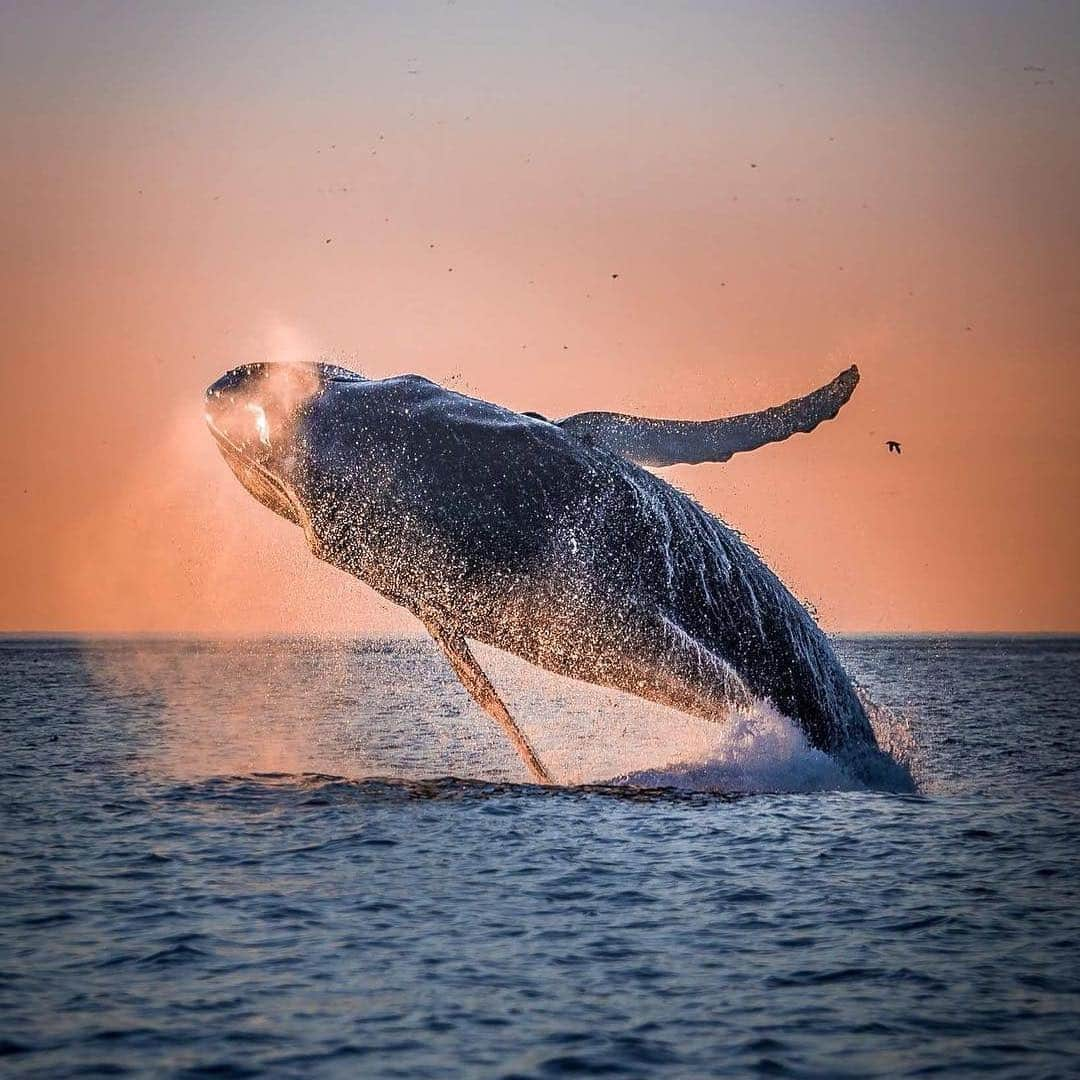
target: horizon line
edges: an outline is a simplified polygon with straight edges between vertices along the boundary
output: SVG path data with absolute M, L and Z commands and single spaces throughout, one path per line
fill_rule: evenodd
M 214 632 L 207 630 L 91 630 L 66 629 L 0 629 L 0 640 L 68 640 L 72 639 L 190 641 L 294 641 L 298 640 L 329 641 L 388 641 L 398 639 L 426 639 L 429 635 L 422 629 L 383 633 L 367 632 L 286 632 L 282 631 Z M 1011 638 L 1021 639 L 1080 638 L 1080 628 L 1070 629 L 1011 630 L 1005 629 L 954 629 L 830 630 L 822 628 L 828 637 L 860 639 L 906 638 L 971 639 Z

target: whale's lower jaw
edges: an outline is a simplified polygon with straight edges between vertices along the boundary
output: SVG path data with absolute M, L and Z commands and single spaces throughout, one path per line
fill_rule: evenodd
M 232 443 L 208 418 L 207 424 L 229 468 L 249 493 L 266 507 L 295 524 L 303 527 L 306 515 L 299 501 L 286 484 Z

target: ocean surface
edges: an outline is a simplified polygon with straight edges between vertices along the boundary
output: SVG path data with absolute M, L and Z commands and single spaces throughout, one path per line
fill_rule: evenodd
M 1080 1075 L 1080 639 L 857 639 L 837 643 L 847 667 L 874 701 L 878 736 L 908 761 L 921 787 L 915 796 L 860 790 L 781 718 L 764 712 L 718 726 L 546 675 L 497 654 L 478 652 L 544 762 L 565 786 L 546 790 L 525 784 L 518 759 L 426 641 L 377 642 L 92 640 L 0 639 L 0 1072 L 9 1076 L 554 1077 L 558 1076 L 1061 1077 Z

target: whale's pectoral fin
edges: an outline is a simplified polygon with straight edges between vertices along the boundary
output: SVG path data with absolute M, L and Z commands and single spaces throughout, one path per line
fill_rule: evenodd
M 542 784 L 553 783 L 550 775 L 535 754 L 525 736 L 515 722 L 495 689 L 471 653 L 463 635 L 455 631 L 450 631 L 438 623 L 424 619 L 425 625 L 445 655 L 462 684 L 478 704 L 498 723 L 517 752 L 533 780 Z
M 809 433 L 823 421 L 834 418 L 851 396 L 859 380 L 858 368 L 854 364 L 826 385 L 805 396 L 762 411 L 708 421 L 682 421 L 655 419 L 608 412 L 587 412 L 573 415 L 557 422 L 560 427 L 585 441 L 644 465 L 657 466 L 727 461 L 735 453 L 753 450 L 770 443 L 783 440 L 798 432 Z

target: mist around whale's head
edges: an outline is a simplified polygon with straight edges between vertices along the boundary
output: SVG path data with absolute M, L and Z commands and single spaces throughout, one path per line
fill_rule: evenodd
M 206 390 L 204 405 L 206 422 L 227 464 L 248 492 L 265 506 L 294 523 L 303 525 L 307 515 L 304 504 L 312 450 L 306 437 L 307 420 L 316 401 L 334 381 L 363 381 L 361 376 L 346 369 L 319 362 L 249 363 L 226 372 Z

